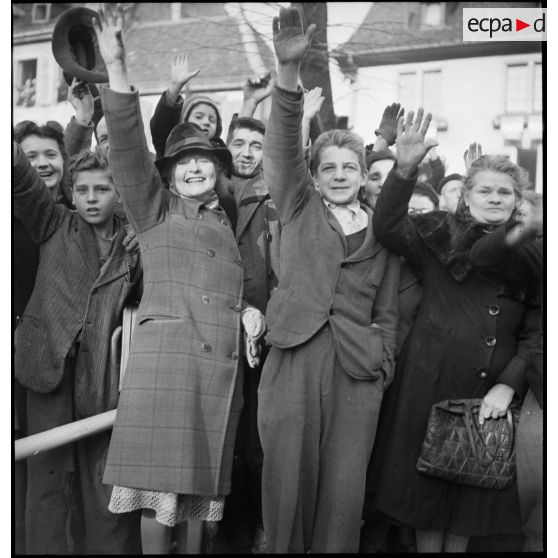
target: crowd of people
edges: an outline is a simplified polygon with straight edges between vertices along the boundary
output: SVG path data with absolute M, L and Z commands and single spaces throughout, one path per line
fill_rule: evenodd
M 185 54 L 173 58 L 169 83 L 149 123 L 155 154 L 148 150 L 137 91 L 128 78 L 122 8 L 104 5 L 92 23 L 110 82 L 99 86 L 100 107 L 86 84 L 75 79 L 68 92 L 75 113 L 65 130 L 57 123 L 19 122 L 13 132 L 15 429 L 20 438 L 117 408 L 115 427 L 16 462 L 16 553 L 25 554 L 311 553 L 405 552 L 465 552 L 476 537 L 520 536 L 525 551 L 543 549 L 542 428 L 544 401 L 542 307 L 542 206 L 526 171 L 502 155 L 483 155 L 478 143 L 466 149 L 464 174 L 447 174 L 435 141 L 426 137 L 432 115 L 394 103 L 386 108 L 371 145 L 351 131 L 335 129 L 310 138 L 310 124 L 324 103 L 320 88 L 303 91 L 298 68 L 312 41 L 315 25 L 304 30 L 297 8 L 281 8 L 271 27 L 278 71 L 246 82 L 243 104 L 225 134 L 218 105 L 208 96 L 182 97 L 183 90 L 199 71 L 190 71 Z M 480 398 L 479 425 L 506 416 L 511 405 L 522 406 L 516 430 L 516 480 L 504 489 L 473 487 L 419 473 L 416 467 L 432 406 L 441 400 Z M 126 368 L 121 370 L 117 332 L 125 308 L 137 308 Z M 272 96 L 268 125 L 253 117 L 259 103 Z

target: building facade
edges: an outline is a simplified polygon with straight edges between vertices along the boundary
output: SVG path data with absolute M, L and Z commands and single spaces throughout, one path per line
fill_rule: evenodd
M 143 117 L 149 145 L 151 141 L 148 124 L 160 95 L 169 86 L 171 60 L 176 54 L 187 53 L 190 69 L 200 68 L 200 74 L 189 83 L 188 94 L 207 94 L 213 98 L 220 109 L 226 130 L 233 114 L 239 110 L 242 103 L 242 88 L 248 77 L 274 69 L 274 57 L 268 46 L 244 23 L 240 14 L 225 3 L 124 3 L 126 20 L 125 37 L 130 80 L 139 91 Z M 52 54 L 51 43 L 52 32 L 59 15 L 70 7 L 83 6 L 96 9 L 99 3 L 33 4 L 12 4 L 13 32 L 13 123 L 28 119 L 41 123 L 50 120 L 57 120 L 64 126 L 74 111 L 67 100 L 67 85 Z M 269 103 L 267 99 L 258 109 L 256 116 L 265 120 L 269 112 Z
M 429 134 L 439 142 L 438 153 L 446 159 L 448 172 L 464 172 L 463 153 L 471 142 L 481 142 L 484 153 L 506 153 L 513 160 L 528 170 L 536 190 L 542 192 L 543 139 L 542 98 L 543 68 L 541 43 L 523 42 L 466 43 L 462 41 L 462 8 L 496 6 L 487 2 L 382 2 L 373 4 L 363 23 L 346 43 L 334 54 L 345 76 L 344 87 L 355 95 L 347 95 L 336 107 L 336 112 L 349 115 L 349 125 L 368 142 L 374 142 L 374 130 L 380 121 L 384 107 L 398 100 L 407 110 L 415 110 L 420 106 L 434 115 Z M 540 7 L 539 3 L 517 2 L 513 3 L 498 3 L 498 7 Z

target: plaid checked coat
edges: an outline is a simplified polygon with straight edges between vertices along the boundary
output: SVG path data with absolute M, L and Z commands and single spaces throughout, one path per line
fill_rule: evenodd
M 242 308 L 243 280 L 242 264 L 234 236 L 224 212 L 207 208 L 201 203 L 183 199 L 164 188 L 159 175 L 148 153 L 137 91 L 122 94 L 101 86 L 101 96 L 111 144 L 110 165 L 127 214 L 138 235 L 144 268 L 144 294 L 139 308 L 104 477 L 105 483 L 143 489 L 209 496 L 226 495 L 229 491 L 235 432 L 242 404 L 242 379 L 239 373 L 240 312 Z
M 118 401 L 119 365 L 110 361 L 110 343 L 113 332 L 120 323 L 123 309 L 127 300 L 134 296 L 141 274 L 138 249 L 128 254 L 121 244 L 126 233 L 118 218 L 114 217 L 118 232 L 113 249 L 105 266 L 101 272 L 94 230 L 76 212 L 56 203 L 20 148 L 16 145 L 16 160 L 14 165 L 13 188 L 14 216 L 22 222 L 34 242 L 40 246 L 40 259 L 34 290 L 16 330 L 14 364 L 16 378 L 27 388 L 40 393 L 50 393 L 60 384 L 64 371 L 64 362 L 81 330 L 81 347 L 76 361 L 74 395 L 75 408 L 78 416 L 87 417 L 115 408 Z

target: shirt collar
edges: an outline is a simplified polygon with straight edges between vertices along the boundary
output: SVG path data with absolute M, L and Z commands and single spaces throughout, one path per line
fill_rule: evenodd
M 339 205 L 332 203 L 328 201 L 322 197 L 322 200 L 325 206 L 332 211 L 336 209 L 341 209 L 345 208 L 352 212 L 352 213 L 357 214 L 361 208 L 360 203 L 358 200 L 345 205 Z

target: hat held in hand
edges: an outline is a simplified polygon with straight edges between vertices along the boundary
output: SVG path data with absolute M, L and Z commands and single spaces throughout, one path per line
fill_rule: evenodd
M 93 17 L 98 18 L 97 12 L 84 7 L 76 7 L 69 9 L 62 14 L 55 25 L 52 38 L 52 51 L 55 59 L 63 71 L 66 82 L 70 85 L 74 77 L 86 83 L 105 83 L 109 81 L 105 65 L 98 48 L 97 39 L 91 23 Z

